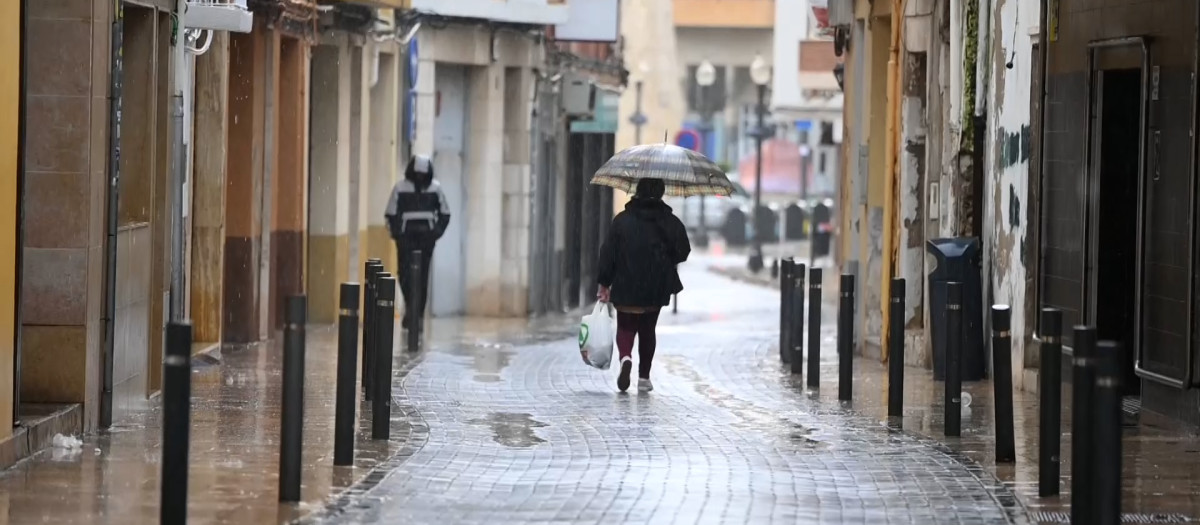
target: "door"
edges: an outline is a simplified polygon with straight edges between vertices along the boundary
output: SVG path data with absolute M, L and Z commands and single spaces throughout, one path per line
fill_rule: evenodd
M 465 312 L 465 217 L 467 197 L 465 190 L 467 109 L 466 88 L 466 71 L 465 67 L 437 65 L 435 76 L 435 109 L 433 162 L 435 176 L 443 188 L 451 212 L 451 221 L 443 237 L 437 245 L 433 255 L 430 304 L 433 316 L 457 315 Z

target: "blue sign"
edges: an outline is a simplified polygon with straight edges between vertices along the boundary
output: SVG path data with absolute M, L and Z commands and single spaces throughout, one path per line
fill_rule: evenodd
M 699 151 L 701 146 L 701 139 L 698 133 L 692 130 L 683 130 L 678 132 L 675 138 L 675 145 L 687 149 L 695 151 Z
M 796 130 L 802 132 L 806 132 L 811 130 L 813 126 L 812 120 L 797 120 L 795 123 Z
M 415 35 L 408 45 L 408 56 L 409 82 L 411 87 L 415 88 L 418 80 L 419 60 L 418 40 Z

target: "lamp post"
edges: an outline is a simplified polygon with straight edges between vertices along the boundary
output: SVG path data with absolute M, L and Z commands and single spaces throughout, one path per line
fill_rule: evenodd
M 808 214 L 808 228 L 809 260 L 808 267 L 813 269 L 815 261 L 815 252 L 813 248 L 817 229 L 814 215 L 815 207 L 810 205 L 809 200 L 809 170 L 811 159 L 811 148 L 806 144 L 799 145 L 800 165 L 800 182 L 801 202 L 804 204 Z
M 704 60 L 697 68 L 695 78 L 696 82 L 700 87 L 699 109 L 701 114 L 701 145 L 703 146 L 711 129 L 711 112 L 709 108 L 710 87 L 716 82 L 716 69 L 710 61 Z M 709 245 L 706 220 L 706 197 L 701 194 L 699 213 L 699 231 L 695 239 L 697 246 L 703 248 Z
M 757 123 L 754 135 L 756 146 L 756 162 L 754 206 L 751 215 L 754 226 L 753 230 L 754 234 L 753 252 L 749 261 L 749 270 L 753 273 L 759 273 L 764 268 L 762 245 L 762 233 L 759 229 L 760 225 L 759 215 L 761 206 L 762 184 L 762 146 L 765 135 L 765 101 L 767 85 L 771 79 L 771 68 L 760 55 L 755 57 L 750 67 L 750 77 L 757 87 Z

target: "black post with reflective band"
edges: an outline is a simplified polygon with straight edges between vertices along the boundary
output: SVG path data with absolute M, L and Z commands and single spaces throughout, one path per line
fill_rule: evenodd
M 382 264 L 377 260 L 368 260 L 365 270 L 365 287 L 363 291 L 363 308 L 362 362 L 361 367 L 362 385 L 366 400 L 370 401 L 373 397 L 374 371 L 373 367 L 375 316 L 375 292 L 378 273 L 382 272 Z
M 423 299 L 426 293 L 427 280 L 424 275 L 423 260 L 423 254 L 420 249 L 413 252 L 412 260 L 407 270 L 411 274 L 410 283 L 412 298 L 412 304 L 405 304 L 405 315 L 407 319 L 407 333 L 406 346 L 408 352 L 415 352 L 419 350 L 421 335 L 424 324 L 424 311 L 413 306 L 424 304 Z M 394 313 L 390 316 L 395 318 Z
M 788 334 L 790 367 L 792 374 L 803 374 L 803 331 L 804 327 L 805 297 L 804 290 L 806 266 L 792 262 L 790 270 L 791 274 L 792 290 L 788 294 L 791 305 L 788 314 L 788 320 L 789 336 Z
M 823 273 L 821 268 L 809 268 L 809 296 L 807 357 L 808 363 L 807 386 L 815 389 L 820 387 L 821 319 L 823 299 L 822 295 Z
M 280 429 L 279 500 L 283 502 L 299 502 L 301 495 L 301 474 L 303 418 L 303 389 L 305 356 L 306 296 L 288 296 L 286 304 L 283 350 L 282 409 Z
M 338 330 L 338 341 L 335 419 L 334 456 L 333 462 L 334 466 L 348 466 L 353 464 L 356 397 L 355 391 L 358 345 L 357 337 L 359 289 L 358 283 L 342 283 L 340 290 L 340 306 Z
M 1039 383 L 1039 496 L 1044 497 L 1060 494 L 1061 415 L 1062 311 L 1054 308 L 1043 308 L 1041 314 L 1041 330 Z
M 839 358 L 839 374 L 838 397 L 839 401 L 851 401 L 852 397 L 853 366 L 854 336 L 855 276 L 851 274 L 842 274 L 840 285 L 840 301 L 838 319 L 837 339 Z
M 1015 446 L 1012 369 L 1011 310 L 1008 305 L 992 305 L 992 339 L 994 406 L 996 435 L 996 444 L 995 451 L 997 463 L 1015 463 Z
M 962 284 L 958 282 L 947 282 L 946 325 L 947 329 L 946 342 L 945 392 L 944 397 L 944 436 L 961 436 L 961 399 L 962 387 L 961 380 Z
M 905 353 L 904 342 L 904 328 L 906 281 L 902 277 L 891 280 L 889 304 L 890 309 L 889 316 L 888 361 L 888 417 L 894 419 L 896 424 L 902 424 L 903 410 Z
M 187 519 L 188 463 L 190 436 L 191 357 L 192 339 L 192 326 L 184 322 L 168 324 L 166 338 L 166 354 L 163 361 L 162 414 L 162 447 L 160 499 L 160 524 L 185 524 Z
M 791 338 L 792 334 L 791 325 L 792 320 L 791 311 L 793 304 L 791 298 L 793 294 L 794 260 L 790 257 L 782 260 L 779 273 L 780 293 L 779 351 L 780 361 L 785 364 L 790 362 Z
M 377 299 L 375 308 L 377 321 L 375 338 L 376 352 L 375 377 L 376 389 L 372 403 L 372 440 L 386 440 L 390 438 L 391 381 L 392 373 L 395 299 L 396 287 L 395 280 L 389 273 L 381 273 L 378 278 Z
M 1074 330 L 1072 374 L 1072 413 L 1071 444 L 1072 450 L 1071 473 L 1071 524 L 1076 525 L 1091 525 L 1095 523 L 1095 499 L 1090 486 L 1095 470 L 1093 449 L 1095 440 L 1094 418 L 1092 409 L 1096 377 L 1096 331 L 1093 327 L 1076 326 Z
M 1116 525 L 1121 523 L 1121 507 L 1122 431 L 1121 427 L 1122 415 L 1121 368 L 1122 344 L 1111 341 L 1099 341 L 1096 351 L 1096 377 L 1093 403 L 1094 445 L 1090 462 L 1094 467 L 1094 487 L 1093 500 L 1096 504 L 1093 522 L 1099 525 Z

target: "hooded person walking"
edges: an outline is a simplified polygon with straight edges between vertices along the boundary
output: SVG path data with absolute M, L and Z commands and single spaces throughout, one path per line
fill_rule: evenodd
M 434 179 L 432 160 L 426 155 L 415 155 L 410 159 L 405 172 L 405 178 L 397 182 L 391 193 L 385 213 L 390 234 L 397 246 L 401 290 L 407 310 L 402 322 L 405 329 L 410 328 L 410 317 L 418 320 L 422 318 L 427 300 L 433 249 L 448 227 L 450 219 L 449 205 L 438 181 Z M 409 269 L 419 253 L 423 279 L 421 293 L 416 293 L 415 287 L 417 283 Z
M 638 390 L 646 393 L 653 389 L 649 376 L 656 345 L 656 326 L 661 308 L 668 305 L 672 295 L 679 293 L 683 288 L 676 266 L 687 260 L 691 250 L 685 227 L 663 200 L 665 185 L 662 179 L 648 178 L 637 181 L 635 196 L 615 218 L 600 251 L 598 265 L 598 300 L 612 303 L 618 313 L 616 341 L 620 358 L 620 373 L 617 384 L 622 393 L 630 387 L 632 367 L 632 349 L 636 337 L 639 352 Z

